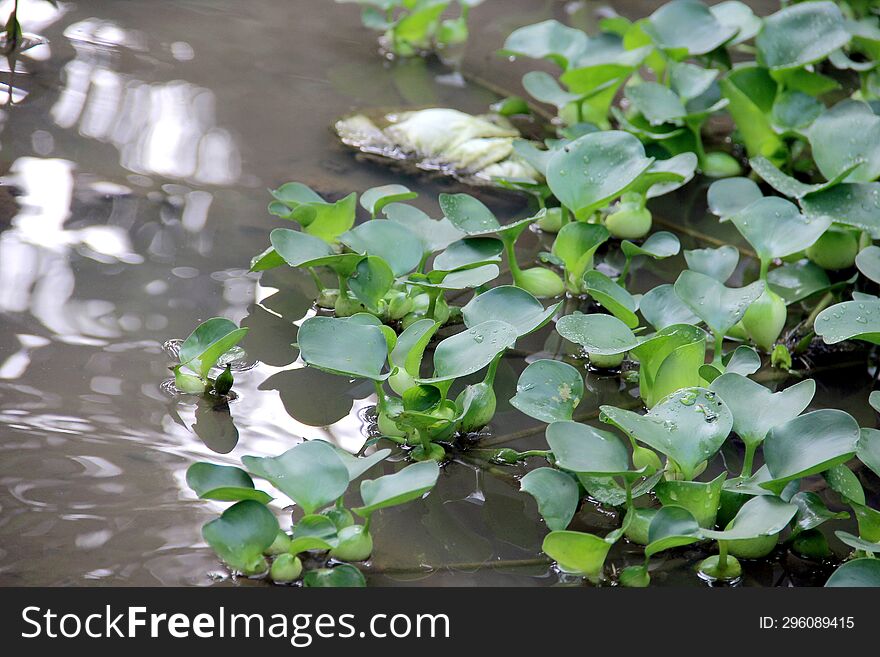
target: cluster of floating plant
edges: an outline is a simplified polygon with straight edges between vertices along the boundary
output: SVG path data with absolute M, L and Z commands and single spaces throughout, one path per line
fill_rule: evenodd
M 207 541 L 232 568 L 250 574 L 269 570 L 276 582 L 298 578 L 304 553 L 355 563 L 370 556 L 369 513 L 420 496 L 434 485 L 440 463 L 492 420 L 497 403 L 493 383 L 499 360 L 523 337 L 554 320 L 557 334 L 580 349 L 592 368 L 617 376 L 622 368 L 637 376 L 643 410 L 602 405 L 600 418 L 612 431 L 573 421 L 585 393 L 582 372 L 561 360 L 536 359 L 522 372 L 511 406 L 546 424 L 546 450 L 493 449 L 494 464 L 548 462 L 522 476 L 521 489 L 535 499 L 549 531 L 542 548 L 561 570 L 596 581 L 609 578 L 605 558 L 618 540 L 644 545 L 645 562 L 616 572 L 610 580 L 629 587 L 649 584 L 652 556 L 697 542 L 717 544 L 717 552 L 697 568 L 710 581 L 737 581 L 742 571 L 739 559 L 764 559 L 783 543 L 797 556 L 819 562 L 834 557 L 819 525 L 855 516 L 859 533 L 835 532 L 853 551 L 827 582 L 831 585 L 880 585 L 880 511 L 870 507 L 852 463 L 880 475 L 880 434 L 839 409 L 809 410 L 817 386 L 810 377 L 776 392 L 754 379 L 765 361 L 784 372 L 806 359 L 813 345 L 854 339 L 880 345 L 880 246 L 880 116 L 880 18 L 868 4 L 813 1 L 792 4 L 763 19 L 735 0 L 708 7 L 697 0 L 673 0 L 646 19 L 605 18 L 595 37 L 553 21 L 519 28 L 504 43 L 504 54 L 551 60 L 562 73 L 528 72 L 522 85 L 538 101 L 556 106 L 555 134 L 542 143 L 500 135 L 501 157 L 488 156 L 493 138 L 448 139 L 432 120 L 409 120 L 404 149 L 437 160 L 493 163 L 511 157 L 528 176 L 492 175 L 495 185 L 529 194 L 534 210 L 504 223 L 479 199 L 467 194 L 441 194 L 437 219 L 411 204 L 417 194 L 396 183 L 330 202 L 299 182 L 274 190 L 269 212 L 294 226 L 271 231 L 268 248 L 252 260 L 252 272 L 288 266 L 308 272 L 315 283 L 315 314 L 301 322 L 296 344 L 304 365 L 375 384 L 378 433 L 417 461 L 395 474 L 361 484 L 363 526 L 338 502 L 348 485 L 388 452 L 355 458 L 323 443 L 304 443 L 276 459 L 245 459 L 247 471 L 282 489 L 307 515 L 283 532 L 245 470 L 200 464 L 190 470 L 190 485 L 203 497 L 237 502 L 204 530 Z M 636 294 L 629 281 L 633 265 L 678 255 L 682 247 L 673 232 L 653 232 L 647 201 L 685 185 L 698 172 L 718 179 L 707 189 L 710 212 L 739 231 L 758 264 L 754 282 L 730 287 L 742 253 L 732 245 L 683 251 L 687 266 L 673 282 Z M 242 338 L 245 330 L 217 317 L 200 326 L 181 347 L 175 382 L 184 391 L 228 395 L 233 382 L 229 368 L 217 368 L 218 359 Z M 583 503 L 620 510 L 621 526 L 604 536 L 568 529 Z M 706 147 L 702 127 L 713 114 L 730 116 L 734 148 Z M 534 263 L 517 262 L 516 241 L 529 228 L 553 241 Z M 305 584 L 363 582 L 357 569 L 320 567 L 307 572 Z M 727 462 L 708 482 L 700 479 L 725 443 L 743 444 L 741 468 Z M 372 21 L 379 6 L 389 18 L 400 3 L 409 10 L 448 3 L 370 2 L 364 14 Z M 497 107 L 511 117 L 529 110 L 529 103 L 510 97 Z M 832 508 L 802 482 L 822 477 Z M 483 372 L 484 378 L 449 398 L 454 382 Z M 566 296 L 591 312 L 572 311 L 572 303 L 539 301 Z M 460 308 L 449 301 L 469 292 L 472 298 Z M 869 402 L 880 412 L 880 391 Z M 359 204 L 366 220 L 355 225 Z

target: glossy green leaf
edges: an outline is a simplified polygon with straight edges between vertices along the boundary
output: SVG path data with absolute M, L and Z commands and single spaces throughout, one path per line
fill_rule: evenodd
M 434 353 L 434 377 L 418 381 L 422 383 L 437 383 L 454 379 L 478 372 L 488 365 L 500 353 L 513 346 L 517 338 L 516 330 L 507 322 L 496 320 L 490 320 L 484 322 L 443 340 L 437 346 Z
M 402 225 L 420 238 L 426 253 L 433 253 L 444 249 L 453 243 L 465 237 L 464 233 L 458 229 L 446 218 L 438 220 L 431 219 L 427 214 L 415 207 L 401 203 L 391 203 L 383 208 L 383 213 L 389 220 Z
M 347 283 L 350 290 L 361 303 L 373 312 L 379 313 L 379 303 L 391 289 L 395 281 L 394 273 L 385 260 L 377 256 L 367 256 L 360 261 L 348 279 Z
M 816 390 L 815 380 L 810 379 L 804 380 L 779 392 L 773 393 L 762 385 L 739 374 L 727 372 L 713 381 L 710 388 L 722 398 L 733 414 L 733 431 L 748 445 L 756 445 L 763 441 L 768 432 L 775 426 L 785 423 L 801 414 L 810 405 Z
M 516 395 L 510 399 L 510 405 L 529 416 L 547 423 L 571 419 L 575 410 L 584 396 L 584 381 L 579 371 L 570 365 L 556 360 L 542 359 L 530 363 L 519 377 L 516 389 Z
M 630 257 L 634 257 L 638 255 L 643 255 L 658 259 L 670 257 L 678 254 L 680 250 L 680 243 L 678 237 L 672 233 L 665 231 L 659 231 L 650 235 L 642 244 L 638 245 L 628 240 L 621 241 L 621 249 L 626 256 Z
M 825 112 L 814 121 L 808 133 L 814 159 L 819 169 L 826 179 L 831 180 L 860 163 L 847 177 L 847 182 L 870 182 L 880 176 L 880 116 L 876 115 L 867 103 L 851 100 L 844 100 Z
M 824 269 L 809 261 L 803 261 L 795 263 L 786 263 L 782 266 L 773 269 L 769 272 L 767 280 L 771 290 L 783 298 L 788 305 L 804 299 L 818 292 L 826 290 L 832 285 L 828 276 Z
M 759 63 L 771 69 L 788 69 L 802 67 L 827 57 L 832 52 L 849 42 L 850 37 L 844 26 L 844 20 L 839 8 L 832 2 L 826 1 L 800 3 L 786 7 L 764 19 L 764 25 L 756 40 Z
M 363 575 L 359 569 L 349 564 L 340 564 L 332 568 L 324 568 L 307 571 L 303 577 L 303 586 L 308 587 L 357 588 L 366 587 L 366 581 Z
M 861 428 L 857 451 L 857 458 L 876 474 L 880 477 L 880 430 L 869 428 Z
M 532 71 L 525 74 L 522 79 L 522 85 L 526 92 L 538 101 L 553 105 L 561 110 L 567 105 L 579 99 L 579 95 L 565 91 L 559 84 L 554 77 L 543 71 Z
M 628 451 L 622 442 L 615 434 L 571 421 L 558 421 L 549 425 L 546 430 L 546 438 L 558 467 L 579 474 L 590 476 L 619 476 L 632 471 Z
M 557 235 L 554 241 L 552 250 L 553 254 L 561 259 L 565 268 L 571 286 L 579 290 L 583 276 L 588 270 L 593 268 L 595 253 L 599 246 L 608 240 L 610 236 L 609 232 L 604 226 L 579 222 L 572 222 L 563 226 Z
M 555 303 L 545 309 L 539 300 L 526 291 L 516 286 L 499 286 L 477 295 L 462 308 L 462 314 L 466 327 L 472 328 L 490 320 L 500 320 L 512 326 L 519 338 L 543 327 L 558 310 L 562 302 Z
M 361 476 L 368 470 L 388 457 L 391 453 L 391 449 L 380 449 L 369 455 L 361 457 L 355 456 L 346 451 L 341 448 L 336 448 L 337 454 L 343 462 L 348 470 L 349 474 L 349 481 L 353 481 Z
M 701 532 L 704 537 L 719 540 L 737 540 L 750 539 L 777 534 L 786 528 L 799 509 L 796 505 L 785 502 L 777 497 L 764 495 L 754 497 L 743 505 L 735 517 L 723 531 L 705 530 Z
M 781 94 L 774 103 L 771 116 L 773 124 L 777 131 L 783 134 L 790 133 L 797 135 L 801 135 L 825 109 L 824 105 L 814 97 L 801 91 L 793 90 L 787 90 Z
M 722 473 L 710 482 L 680 481 L 671 480 L 658 482 L 654 489 L 654 493 L 663 506 L 676 506 L 684 508 L 690 512 L 701 528 L 714 528 L 726 474 Z
M 845 562 L 834 571 L 826 583 L 824 587 L 842 587 L 846 588 L 863 587 L 880 587 L 880 559 L 866 557 Z
M 301 206 L 297 209 L 306 209 L 313 213 L 313 217 L 307 224 L 303 224 L 303 231 L 321 239 L 330 244 L 336 243 L 338 237 L 354 226 L 357 194 L 353 193 L 334 203 L 312 203 Z
M 225 318 L 215 317 L 200 324 L 186 339 L 182 344 L 179 353 L 179 360 L 182 365 L 204 378 L 221 357 L 240 342 L 248 332 L 248 328 L 239 328 L 236 324 Z
M 765 197 L 754 202 L 730 218 L 739 231 L 752 246 L 760 259 L 767 260 L 787 256 L 806 249 L 813 244 L 831 225 L 831 218 L 806 218 L 793 203 L 778 197 Z
M 264 478 L 276 488 L 284 493 L 309 514 L 333 502 L 344 493 L 349 483 L 349 470 L 334 448 L 324 441 L 314 440 L 302 442 L 279 456 L 271 457 L 244 456 L 241 460 L 252 474 Z
M 743 345 L 737 347 L 734 351 L 724 357 L 725 371 L 731 373 L 747 376 L 756 372 L 761 368 L 761 357 L 753 347 Z
M 352 510 L 362 517 L 367 517 L 377 510 L 399 505 L 420 498 L 436 484 L 440 472 L 439 467 L 435 461 L 429 460 L 408 465 L 396 473 L 380 477 L 374 480 L 366 480 L 361 483 L 360 491 L 364 505 Z
M 710 277 L 722 283 L 726 282 L 734 272 L 739 261 L 739 251 L 734 247 L 727 244 L 717 248 L 708 248 L 683 251 L 689 269 Z
M 382 381 L 388 377 L 387 373 L 382 374 L 388 354 L 388 344 L 382 331 L 379 327 L 336 318 L 316 316 L 305 320 L 299 329 L 297 337 L 301 357 L 306 364 L 330 372 L 360 378 Z
M 763 294 L 764 284 L 760 280 L 741 288 L 728 288 L 714 278 L 686 269 L 679 276 L 674 285 L 675 291 L 689 309 L 702 319 L 716 334 L 723 335 L 741 319 L 750 304 Z
M 663 284 L 654 288 L 642 296 L 639 306 L 639 310 L 643 316 L 655 329 L 660 330 L 675 324 L 697 324 L 701 321 L 684 303 L 676 293 L 672 284 Z
M 632 191 L 641 191 L 646 188 L 645 196 L 649 199 L 658 197 L 678 189 L 694 178 L 698 164 L 698 158 L 694 153 L 685 152 L 663 160 L 655 160 L 641 179 L 632 186 Z
M 681 389 L 671 394 L 656 405 L 645 415 L 605 405 L 600 407 L 602 420 L 619 428 L 632 438 L 664 454 L 677 464 L 686 479 L 693 479 L 697 467 L 716 453 L 727 438 L 733 424 L 733 416 L 726 404 L 712 391 L 698 387 Z
M 249 499 L 265 504 L 272 500 L 271 496 L 254 488 L 253 480 L 246 472 L 237 467 L 216 465 L 203 462 L 196 462 L 188 468 L 186 474 L 186 481 L 190 488 L 202 499 L 209 499 L 223 501 L 237 501 Z
M 481 236 L 495 234 L 500 236 L 506 233 L 515 235 L 522 231 L 528 224 L 534 222 L 538 217 L 531 217 L 515 221 L 502 226 L 488 207 L 480 201 L 471 195 L 459 193 L 460 194 L 440 194 L 439 202 L 445 216 L 455 227 L 469 236 Z
M 856 453 L 859 436 L 859 426 L 849 414 L 835 409 L 824 409 L 804 414 L 771 428 L 765 438 L 763 450 L 765 463 L 772 480 L 761 484 L 762 487 L 778 493 L 790 481 L 825 471 L 852 458 Z
M 567 26 L 555 20 L 548 20 L 543 22 L 515 29 L 507 38 L 501 51 L 506 54 L 526 56 L 537 59 L 545 58 L 550 59 L 564 69 L 568 67 L 568 63 L 578 58 L 586 47 L 588 37 L 583 31 Z
M 574 515 L 580 502 L 580 498 L 577 484 L 571 476 L 552 468 L 546 467 L 541 467 L 526 474 L 520 481 L 520 490 L 530 495 L 536 500 L 539 511 L 549 529 L 554 530 L 563 530 L 567 527 Z
M 838 184 L 848 176 L 859 164 L 854 164 L 840 172 L 833 178 L 823 183 L 809 184 L 804 183 L 786 174 L 764 157 L 756 157 L 749 160 L 752 168 L 763 180 L 780 193 L 791 198 L 800 199 L 811 194 L 815 194 Z
M 670 123 L 680 124 L 682 119 L 687 115 L 687 110 L 678 95 L 671 89 L 661 84 L 653 82 L 645 82 L 628 86 L 625 91 L 625 95 L 635 109 L 641 113 L 648 121 L 650 125 L 655 126 Z
M 828 344 L 834 344 L 846 340 L 856 339 L 880 345 L 880 301 L 850 301 L 833 305 L 819 313 L 814 323 L 814 331 Z
M 846 545 L 854 549 L 874 554 L 880 553 L 880 543 L 870 542 L 844 531 L 835 531 L 835 535 Z
M 851 503 L 865 504 L 865 493 L 863 488 L 859 479 L 846 464 L 839 464 L 823 472 L 822 475 L 830 489 L 836 492 L 843 498 Z
M 295 267 L 299 267 L 307 264 L 335 254 L 333 248 L 321 239 L 305 233 L 288 229 L 274 229 L 270 234 L 270 241 L 275 254 L 289 265 Z M 253 270 L 255 265 L 251 264 Z M 266 268 L 264 264 L 262 268 Z
M 823 220 L 830 219 L 836 223 L 865 231 L 874 239 L 880 238 L 880 183 L 843 183 L 803 198 L 801 204 L 808 218 Z
M 630 328 L 638 327 L 638 319 L 636 315 L 637 305 L 635 298 L 624 288 L 597 270 L 591 270 L 586 273 L 583 280 L 583 285 L 586 292 L 605 308 Z
M 795 526 L 797 531 L 807 531 L 815 528 L 827 521 L 850 518 L 850 514 L 846 512 L 833 512 L 828 509 L 820 497 L 815 493 L 808 491 L 797 492 L 789 502 L 799 507 L 795 519 Z
M 708 8 L 721 25 L 738 29 L 735 37 L 728 44 L 735 45 L 749 40 L 755 37 L 761 29 L 763 22 L 761 18 L 755 15 L 750 7 L 744 3 L 737 0 L 725 0 Z
M 562 317 L 557 321 L 556 330 L 561 336 L 574 343 L 583 346 L 587 353 L 603 355 L 613 355 L 623 353 L 634 348 L 639 344 L 639 340 L 625 323 L 613 316 L 599 313 L 587 314 L 576 313 Z
M 662 329 L 644 341 L 630 353 L 640 362 L 639 375 L 640 395 L 649 409 L 663 398 L 679 389 L 703 385 L 699 370 L 705 361 L 706 343 L 706 334 L 702 329 L 689 325 L 675 324 Z
M 405 201 L 414 199 L 419 195 L 402 185 L 396 184 L 390 184 L 367 189 L 361 196 L 360 205 L 374 217 L 387 205 L 391 203 Z
M 691 513 L 685 508 L 678 506 L 663 506 L 654 516 L 649 526 L 648 535 L 648 544 L 645 549 L 645 555 L 647 559 L 662 551 L 695 543 L 701 540 L 700 525 Z
M 312 514 L 306 514 L 293 526 L 291 546 L 288 551 L 293 554 L 308 550 L 323 550 L 335 547 L 338 543 L 338 529 L 330 517 L 326 515 Z
M 555 561 L 560 569 L 565 572 L 590 577 L 597 577 L 601 574 L 605 560 L 612 544 L 605 539 L 587 533 L 571 531 L 553 531 L 545 537 L 542 546 L 542 550 Z
M 202 529 L 203 537 L 220 558 L 233 569 L 249 574 L 257 574 L 265 565 L 263 553 L 274 541 L 279 531 L 279 525 L 273 513 L 262 503 L 252 500 L 242 500 L 228 508 L 220 517 L 205 524 Z
M 670 84 L 677 97 L 686 101 L 699 97 L 708 90 L 718 76 L 718 71 L 710 68 L 704 68 L 695 64 L 674 62 L 670 62 Z
M 643 28 L 661 49 L 692 55 L 701 55 L 709 53 L 735 37 L 739 28 L 729 24 L 722 24 L 706 6 L 697 0 L 673 0 L 662 6 L 650 16 Z
M 651 165 L 652 160 L 646 157 L 643 145 L 637 138 L 625 132 L 611 130 L 584 135 L 554 152 L 548 164 L 547 182 L 556 198 L 580 218 L 584 218 L 617 197 Z
M 880 283 L 880 247 L 872 245 L 861 250 L 856 257 L 855 263 L 859 271 L 865 276 L 876 283 Z
M 749 155 L 753 157 L 762 155 L 775 161 L 782 158 L 786 150 L 785 143 L 775 130 L 770 119 L 773 103 L 777 96 L 778 86 L 765 68 L 751 64 L 737 66 L 720 80 L 719 84 L 723 94 L 729 101 L 727 108 L 734 120 L 738 133 L 745 145 Z
M 452 243 L 434 259 L 433 266 L 434 270 L 447 271 L 452 271 L 469 268 L 479 265 L 500 262 L 504 244 L 499 239 L 488 237 L 475 237 L 460 240 Z
M 447 290 L 459 290 L 479 287 L 497 278 L 500 272 L 498 266 L 493 263 L 451 272 L 434 271 L 427 276 L 412 275 L 406 280 L 408 284 Z
M 417 377 L 420 373 L 420 367 L 424 352 L 431 339 L 439 327 L 439 323 L 429 319 L 420 319 L 409 326 L 401 333 L 390 355 L 389 360 L 394 366 L 402 368 L 412 377 Z
M 378 256 L 388 263 L 395 276 L 402 276 L 416 269 L 422 259 L 422 243 L 418 236 L 401 224 L 392 221 L 374 220 L 362 224 L 340 236 L 339 240 L 353 251 L 365 255 Z

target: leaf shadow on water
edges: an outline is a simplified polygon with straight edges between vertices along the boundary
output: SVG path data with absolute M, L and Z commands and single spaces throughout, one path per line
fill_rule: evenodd
M 195 421 L 191 428 L 208 448 L 219 454 L 227 454 L 235 448 L 239 439 L 239 432 L 233 420 L 228 402 L 224 400 L 214 400 L 202 397 L 198 400 L 195 412 Z
M 300 368 L 280 372 L 271 376 L 259 385 L 259 390 L 277 390 L 287 413 L 297 421 L 310 426 L 327 426 L 336 422 L 347 416 L 351 410 L 354 400 L 368 396 L 371 389 L 365 387 L 362 381 L 350 381 L 346 378 L 311 368 Z

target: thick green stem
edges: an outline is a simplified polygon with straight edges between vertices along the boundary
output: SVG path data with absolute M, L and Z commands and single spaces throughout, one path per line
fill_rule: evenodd
M 770 262 L 769 259 L 765 258 L 760 258 L 760 280 L 765 282 L 766 285 Z
M 490 386 L 493 386 L 498 366 L 500 362 L 504 355 L 503 351 L 498 354 L 495 357 L 491 362 L 488 367 L 486 375 L 483 382 Z
M 438 288 L 427 288 L 427 293 L 429 297 L 429 303 L 426 315 L 427 318 L 435 319 L 435 313 L 437 301 L 439 297 L 443 292 L 443 290 Z
M 727 542 L 723 540 L 718 540 L 719 551 L 718 567 L 721 572 L 726 571 L 727 567 L 727 559 L 728 553 Z
M 724 337 L 723 333 L 718 332 L 714 332 L 714 337 L 715 339 L 714 344 L 713 365 L 722 366 L 723 345 L 723 341 Z
M 747 443 L 745 447 L 745 451 L 741 475 L 742 477 L 746 478 L 751 476 L 752 472 L 754 457 L 759 443 Z
M 325 287 L 320 278 L 312 267 L 308 267 L 307 269 L 313 280 L 316 286 L 319 297 L 325 289 Z
M 630 256 L 626 256 L 625 264 L 621 272 L 619 277 L 619 281 L 625 289 L 626 287 L 626 282 L 629 270 L 631 265 L 632 259 Z

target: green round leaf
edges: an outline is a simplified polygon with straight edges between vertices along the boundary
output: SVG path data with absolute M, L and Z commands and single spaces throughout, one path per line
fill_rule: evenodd
M 516 236 L 531 223 L 537 220 L 537 216 L 522 219 L 502 226 L 492 212 L 480 201 L 471 195 L 459 193 L 460 194 L 440 194 L 439 202 L 446 218 L 457 228 L 469 236 L 482 236 L 494 234 L 500 236 L 507 234 Z
M 543 71 L 532 71 L 525 74 L 522 79 L 522 84 L 527 93 L 537 100 L 555 106 L 561 111 L 566 105 L 579 99 L 581 96 L 566 91 L 561 87 L 554 77 Z
M 880 559 L 865 557 L 846 562 L 837 568 L 827 581 L 824 587 L 844 587 L 848 588 L 859 587 L 880 587 Z
M 439 323 L 429 319 L 422 319 L 413 323 L 402 332 L 398 338 L 395 346 L 390 355 L 389 360 L 394 366 L 403 368 L 410 376 L 415 377 L 419 376 L 421 364 L 424 352 L 431 339 L 439 327 Z
M 368 456 L 358 457 L 353 455 L 341 448 L 335 448 L 338 455 L 345 465 L 349 473 L 349 481 L 353 481 L 361 476 L 368 470 L 388 457 L 391 453 L 391 449 L 380 449 Z
M 569 63 L 577 59 L 587 46 L 588 38 L 583 31 L 567 26 L 555 20 L 549 20 L 516 29 L 507 38 L 501 51 L 506 54 L 517 55 L 538 59 L 549 58 L 563 68 L 567 68 Z
M 434 353 L 434 377 L 418 381 L 422 383 L 436 383 L 462 377 L 482 370 L 500 353 L 513 346 L 517 338 L 515 329 L 508 323 L 496 320 L 489 320 L 443 340 L 437 346 Z
M 465 236 L 463 232 L 459 230 L 447 219 L 434 220 L 422 211 L 412 206 L 401 203 L 391 203 L 383 208 L 383 212 L 389 220 L 404 226 L 421 239 L 425 253 L 433 253 L 444 249 Z
M 182 344 L 179 353 L 179 360 L 181 364 L 204 378 L 221 357 L 240 342 L 248 332 L 248 328 L 240 328 L 228 319 L 216 317 L 201 323 Z
M 187 483 L 201 499 L 209 499 L 223 501 L 237 501 L 249 499 L 265 504 L 272 500 L 271 496 L 262 491 L 255 490 L 252 478 L 244 471 L 237 467 L 216 465 L 198 461 L 189 467 L 186 474 Z
M 750 40 L 758 34 L 763 24 L 762 19 L 755 15 L 750 7 L 744 3 L 737 0 L 728 0 L 709 7 L 710 11 L 721 24 L 727 27 L 733 27 L 738 30 L 737 34 L 729 43 L 735 45 Z
M 679 547 L 695 543 L 701 541 L 700 526 L 692 514 L 685 508 L 678 506 L 663 506 L 653 517 L 649 526 L 648 535 L 648 544 L 645 549 L 646 559 L 668 549 Z
M 822 472 L 847 461 L 855 455 L 859 438 L 859 426 L 848 413 L 834 409 L 824 409 L 804 414 L 774 427 L 766 435 L 763 450 L 765 463 L 772 480 L 761 484 L 762 487 L 778 493 L 790 481 Z
M 309 514 L 333 502 L 344 493 L 349 483 L 349 470 L 334 448 L 328 443 L 318 440 L 304 441 L 277 457 L 266 457 L 244 456 L 241 460 L 251 473 L 267 480 L 276 488 L 284 493 Z
M 432 269 L 442 271 L 451 271 L 473 267 L 477 265 L 500 262 L 503 245 L 501 241 L 495 238 L 485 237 L 476 237 L 459 240 L 451 244 L 435 258 Z
M 880 183 L 849 183 L 839 184 L 820 192 L 808 195 L 800 201 L 807 218 L 824 220 L 829 218 L 839 224 L 867 232 L 874 239 L 880 238 Z
M 835 534 L 843 543 L 852 548 L 874 554 L 880 553 L 880 543 L 869 542 L 844 531 L 835 531 Z
M 664 454 L 677 464 L 686 479 L 693 479 L 697 467 L 716 453 L 727 438 L 733 425 L 733 416 L 726 404 L 712 391 L 702 388 L 686 388 L 669 395 L 644 415 L 610 406 L 601 406 L 602 420 L 621 429 L 632 438 Z
M 556 198 L 580 218 L 584 218 L 597 209 L 602 207 L 618 196 L 644 172 L 650 167 L 652 160 L 646 157 L 643 145 L 636 137 L 621 131 L 604 131 L 584 135 L 554 152 L 548 164 L 547 182 Z
M 289 265 L 293 267 L 300 267 L 307 263 L 336 254 L 333 248 L 323 240 L 303 232 L 279 228 L 270 232 L 270 241 L 276 253 Z
M 643 82 L 625 88 L 625 96 L 630 101 L 634 108 L 642 114 L 651 126 L 656 126 L 669 123 L 681 124 L 681 119 L 687 115 L 687 111 L 681 99 L 673 90 L 661 84 L 654 82 Z
M 612 355 L 627 352 L 638 345 L 639 341 L 627 325 L 614 316 L 596 313 L 592 314 L 575 313 L 561 318 L 557 321 L 556 330 L 564 338 L 583 347 L 589 354 Z
M 772 70 L 798 68 L 825 58 L 832 52 L 849 42 L 850 36 L 846 30 L 840 9 L 832 2 L 827 1 L 801 3 L 786 7 L 764 19 L 764 25 L 756 40 L 759 62 Z
M 388 344 L 382 331 L 378 326 L 365 325 L 343 319 L 317 316 L 305 320 L 298 331 L 297 338 L 302 358 L 308 365 L 330 372 L 354 377 L 382 381 L 389 376 L 382 373 L 388 354 Z
M 738 374 L 728 372 L 714 380 L 710 386 L 725 402 L 733 414 L 733 431 L 748 445 L 758 445 L 773 427 L 789 421 L 801 414 L 809 405 L 813 398 L 816 388 L 815 381 L 809 378 L 774 394 L 764 386 Z
M 395 274 L 383 258 L 376 256 L 367 256 L 359 262 L 347 282 L 349 288 L 358 300 L 373 312 L 379 312 L 379 303 L 390 290 L 395 282 Z
M 685 250 L 684 255 L 689 269 L 713 278 L 722 283 L 726 282 L 734 272 L 739 261 L 739 251 L 734 247 L 727 244 L 717 248 L 709 248 L 690 250 Z
M 233 569 L 250 574 L 256 573 L 264 562 L 262 554 L 274 541 L 279 531 L 279 525 L 273 513 L 262 503 L 252 500 L 242 500 L 228 508 L 220 517 L 205 524 L 202 530 L 203 537 L 220 558 Z
M 364 505 L 352 510 L 359 515 L 366 517 L 380 509 L 398 505 L 420 498 L 434 486 L 439 476 L 439 466 L 435 461 L 429 460 L 408 465 L 395 474 L 386 475 L 374 480 L 366 480 L 361 483 L 360 491 Z
M 676 293 L 672 284 L 663 284 L 654 288 L 641 297 L 639 309 L 646 321 L 652 325 L 655 329 L 660 330 L 675 324 L 698 324 L 700 320 L 684 303 Z
M 549 425 L 546 430 L 546 438 L 558 467 L 575 473 L 591 476 L 616 476 L 631 472 L 629 454 L 625 446 L 615 434 L 571 421 L 559 421 Z
M 848 183 L 869 182 L 880 176 L 880 119 L 868 104 L 860 101 L 845 100 L 826 111 L 813 122 L 807 134 L 811 145 L 814 159 L 819 169 L 828 180 L 832 180 L 845 171 L 852 170 L 847 179 Z M 862 164 L 853 170 L 853 165 Z
M 640 362 L 639 375 L 639 383 L 640 393 L 649 409 L 666 396 L 682 388 L 703 385 L 699 370 L 705 361 L 706 343 L 706 334 L 702 329 L 689 325 L 675 324 L 659 331 L 645 340 L 630 353 Z
M 796 493 L 789 501 L 798 507 L 798 511 L 795 520 L 797 531 L 808 531 L 817 527 L 829 520 L 846 519 L 850 517 L 849 513 L 845 512 L 836 513 L 829 510 L 817 493 L 806 491 Z
M 559 361 L 543 359 L 530 363 L 519 377 L 515 396 L 509 400 L 511 405 L 527 415 L 546 423 L 564 420 L 571 420 L 575 410 L 584 396 L 584 385 L 582 376 L 575 367 Z
M 699 55 L 707 54 L 734 38 L 738 31 L 738 27 L 730 24 L 722 24 L 706 6 L 697 0 L 673 0 L 662 6 L 650 16 L 643 29 L 661 49 L 671 51 L 683 51 L 684 54 Z
M 554 560 L 562 571 L 569 573 L 592 577 L 597 577 L 601 574 L 604 563 L 612 544 L 602 538 L 586 533 L 571 531 L 553 531 L 545 537 L 542 547 L 543 551 Z
M 624 288 L 597 270 L 591 270 L 586 273 L 583 280 L 583 284 L 586 291 L 591 296 L 601 305 L 630 328 L 638 327 L 638 319 L 635 313 L 637 306 L 635 298 Z
M 869 428 L 861 428 L 857 451 L 857 458 L 880 477 L 880 430 Z M 872 392 L 872 397 L 876 394 Z
M 331 568 L 324 568 L 307 571 L 303 577 L 303 586 L 308 587 L 358 588 L 366 586 L 366 581 L 360 570 L 349 564 L 341 564 Z
M 580 498 L 577 484 L 571 476 L 552 468 L 542 467 L 527 473 L 520 481 L 520 490 L 529 494 L 536 500 L 541 515 L 551 530 L 563 530 L 567 527 L 574 515 L 580 502 Z
M 686 269 L 679 276 L 674 285 L 675 291 L 688 308 L 698 316 L 717 334 L 724 334 L 742 318 L 751 303 L 762 295 L 764 288 L 763 282 L 758 281 L 741 288 L 728 288 L 714 278 Z
M 787 527 L 789 523 L 798 511 L 798 507 L 773 496 L 763 495 L 754 497 L 743 505 L 724 531 L 705 530 L 701 532 L 704 537 L 719 540 L 735 540 L 750 539 L 777 534 Z
M 678 254 L 680 250 L 680 243 L 678 238 L 672 233 L 664 231 L 659 231 L 649 236 L 641 245 L 637 245 L 628 240 L 621 241 L 621 249 L 626 257 L 634 257 L 638 255 L 644 255 L 649 256 L 655 259 L 661 259 L 673 256 Z
M 394 202 L 400 202 L 417 198 L 418 194 L 399 184 L 389 184 L 368 189 L 361 196 L 360 205 L 374 217 L 387 205 Z
M 860 251 L 856 257 L 855 263 L 859 271 L 865 276 L 875 283 L 880 283 L 880 247 L 872 245 Z
M 844 340 L 855 339 L 861 340 L 875 344 L 880 344 L 880 300 L 876 301 L 853 301 L 840 303 L 825 309 L 818 315 L 814 323 L 814 331 L 828 344 L 834 344 Z
M 353 251 L 363 255 L 378 256 L 386 262 L 395 276 L 402 276 L 414 270 L 419 266 L 423 253 L 423 245 L 419 237 L 404 226 L 396 222 L 384 220 L 373 220 L 362 224 L 340 236 L 339 240 Z
M 824 269 L 809 261 L 803 261 L 795 263 L 786 263 L 782 266 L 771 270 L 768 275 L 767 281 L 771 289 L 785 300 L 787 305 L 795 303 L 821 291 L 827 290 L 831 285 L 828 275 Z
M 584 273 L 588 270 L 593 268 L 595 251 L 610 237 L 608 230 L 604 226 L 595 224 L 588 224 L 581 222 L 570 222 L 562 227 L 554 241 L 552 249 L 552 254 L 561 259 L 569 278 L 569 282 L 575 289 L 579 289 Z
M 678 506 L 687 509 L 697 521 L 701 528 L 714 528 L 717 513 L 719 508 L 726 473 L 723 473 L 710 482 L 676 481 L 659 481 L 653 491 L 663 506 Z
M 767 260 L 787 256 L 806 249 L 814 243 L 831 225 L 831 218 L 809 218 L 804 216 L 793 203 L 778 197 L 765 197 L 754 202 L 730 218 L 740 232 L 755 250 L 760 259 Z
M 516 286 L 498 286 L 476 296 L 462 308 L 462 314 L 466 327 L 471 328 L 490 320 L 499 320 L 505 322 L 514 328 L 517 337 L 522 337 L 544 326 L 557 311 L 562 302 L 558 302 L 545 309 L 539 300 L 526 291 Z

